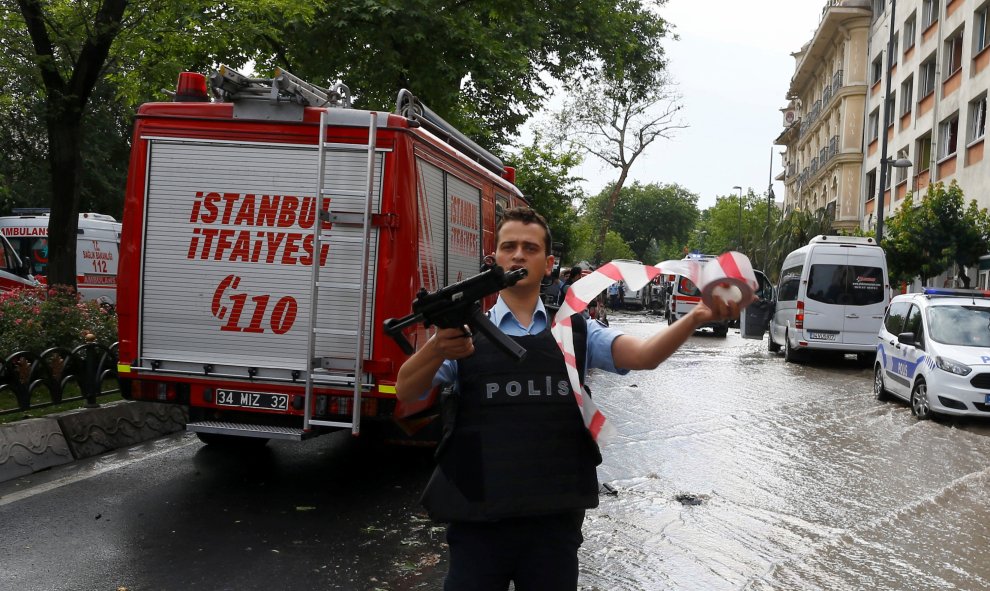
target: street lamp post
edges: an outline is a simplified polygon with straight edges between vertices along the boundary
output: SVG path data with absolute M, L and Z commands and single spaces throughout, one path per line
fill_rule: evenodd
M 886 177 L 890 174 L 889 170 L 891 167 L 898 168 L 906 168 L 912 165 L 912 161 L 906 158 L 901 158 L 894 160 L 889 157 L 885 157 L 880 161 L 881 173 L 881 185 L 878 190 L 877 203 L 877 212 L 876 241 L 879 246 L 883 237 L 884 215 L 884 195 L 885 191 Z
M 733 189 L 739 191 L 738 198 L 739 213 L 738 217 L 737 234 L 737 244 L 736 249 L 739 250 L 742 248 L 742 211 L 743 207 L 742 202 L 742 186 L 734 186 Z
M 880 171 L 875 209 L 877 217 L 876 238 L 876 244 L 881 244 L 883 232 L 884 212 L 884 195 L 887 182 L 887 175 L 891 166 L 900 168 L 910 166 L 911 162 L 906 159 L 899 159 L 893 162 L 888 156 L 888 138 L 887 127 L 891 114 L 890 100 L 892 81 L 891 71 L 894 46 L 894 29 L 896 5 L 896 0 L 891 0 L 891 9 L 888 21 L 888 41 L 886 54 L 886 83 L 883 110 L 883 117 L 880 131 L 882 135 L 881 144 Z

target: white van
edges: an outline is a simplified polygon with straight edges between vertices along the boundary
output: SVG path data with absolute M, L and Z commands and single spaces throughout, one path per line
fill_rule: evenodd
M 78 289 L 83 299 L 94 300 L 109 304 L 115 304 L 121 225 L 112 216 L 94 213 L 80 213 L 79 217 L 76 268 Z M 0 217 L 0 234 L 8 240 L 13 249 L 29 266 L 30 273 L 37 279 L 44 282 L 48 261 L 48 235 L 49 215 L 47 209 L 15 209 L 12 216 Z
M 795 361 L 808 349 L 858 354 L 863 359 L 872 359 L 877 347 L 877 336 L 890 296 L 889 282 L 884 251 L 871 238 L 818 235 L 806 245 L 792 252 L 785 258 L 778 282 L 775 308 L 771 318 L 768 345 L 770 352 L 778 352 L 783 348 L 786 361 Z
M 701 291 L 690 278 L 684 275 L 675 274 L 671 283 L 670 292 L 667 302 L 666 320 L 671 325 L 691 311 L 701 300 Z M 730 325 L 727 320 L 703 325 L 701 328 L 711 328 L 716 336 L 726 337 Z M 690 254 L 682 260 L 695 260 L 703 265 L 716 258 L 715 255 L 697 254 Z

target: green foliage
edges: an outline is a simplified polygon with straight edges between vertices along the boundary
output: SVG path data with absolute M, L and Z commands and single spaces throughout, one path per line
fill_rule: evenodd
M 780 225 L 781 212 L 766 196 L 757 194 L 751 188 L 741 197 L 737 194 L 716 197 L 716 204 L 703 212 L 695 230 L 688 241 L 688 249 L 701 251 L 710 254 L 718 254 L 730 250 L 736 250 L 748 256 L 756 269 L 774 266 L 774 243 L 778 243 L 777 248 L 785 248 L 784 243 L 791 244 L 791 240 L 803 236 L 810 218 L 799 213 L 789 219 L 787 224 Z
M 954 180 L 947 188 L 940 182 L 930 184 L 920 203 L 915 207 L 913 195 L 908 194 L 903 203 L 887 223 L 882 245 L 886 252 L 891 282 L 906 281 L 919 276 L 926 285 L 928 279 L 939 275 L 955 264 L 962 267 L 975 265 L 985 252 L 990 233 L 990 216 L 985 209 L 980 209 L 974 199 L 966 206 L 962 190 Z M 968 286 L 968 279 L 960 268 L 960 277 Z
M 608 232 L 615 235 L 610 240 L 606 234 L 606 246 L 602 260 L 607 261 L 616 258 L 632 258 L 653 264 L 665 259 L 655 257 L 678 258 L 665 255 L 681 252 L 699 216 L 697 205 L 698 196 L 675 184 L 643 184 L 636 182 L 620 189 L 620 196 L 613 211 L 613 219 Z M 582 212 L 582 218 L 593 230 L 591 241 L 595 240 L 600 234 L 608 202 L 614 187 L 610 186 L 597 195 L 588 199 Z M 631 253 L 619 257 L 615 256 L 615 241 L 616 237 L 626 244 Z M 594 256 L 593 249 L 589 256 Z
M 37 354 L 48 348 L 58 346 L 71 349 L 86 342 L 86 335 L 91 334 L 97 338 L 95 342 L 108 346 L 117 341 L 117 317 L 93 301 L 82 302 L 77 293 L 65 288 L 33 288 L 0 293 L 0 360 L 17 351 L 26 350 Z
M 392 109 L 398 89 L 408 88 L 433 110 L 490 150 L 506 144 L 531 113 L 539 109 L 549 94 L 554 80 L 566 83 L 588 77 L 596 62 L 611 70 L 634 64 L 644 68 L 663 65 L 662 41 L 668 29 L 664 20 L 657 15 L 656 3 L 639 0 L 588 0 L 550 3 L 527 0 L 496 0 L 454 3 L 437 0 L 340 0 L 321 7 L 310 24 L 290 22 L 257 57 L 259 70 L 267 70 L 278 64 L 314 83 L 344 81 L 354 93 L 361 108 Z
M 572 250 L 569 257 L 565 259 L 569 263 L 563 263 L 563 267 L 582 261 L 591 261 L 596 249 L 595 243 L 598 233 L 598 227 L 589 219 L 583 216 L 575 228 L 576 245 Z M 607 262 L 616 259 L 635 259 L 636 257 L 632 250 L 619 234 L 613 231 L 609 231 L 606 236 L 603 261 Z
M 573 203 L 583 199 L 584 194 L 579 184 L 582 179 L 571 175 L 571 170 L 581 163 L 580 155 L 573 151 L 562 151 L 554 146 L 544 142 L 540 135 L 536 134 L 531 144 L 523 147 L 509 160 L 517 169 L 516 185 L 529 200 L 532 207 L 546 218 L 550 227 L 554 242 L 561 242 L 561 257 L 569 260 L 570 252 L 575 242 L 574 232 L 577 216 Z
M 789 211 L 784 214 L 773 223 L 765 272 L 773 281 L 777 280 L 784 260 L 789 253 L 807 244 L 814 236 L 831 234 L 832 223 L 834 219 L 832 208 L 821 208 L 812 212 L 798 209 Z

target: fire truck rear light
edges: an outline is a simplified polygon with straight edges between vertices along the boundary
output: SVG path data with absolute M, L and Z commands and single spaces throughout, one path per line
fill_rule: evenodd
M 207 84 L 206 77 L 202 74 L 195 72 L 180 72 L 178 79 L 174 102 L 209 102 L 209 96 L 207 92 Z
M 803 301 L 799 300 L 797 303 L 797 312 L 795 316 L 795 329 L 804 329 L 804 321 L 805 315 L 804 313 L 805 305 Z
M 212 403 L 214 394 L 214 390 L 211 388 L 204 388 L 202 394 L 202 398 L 203 402 L 208 403 Z
M 353 404 L 353 397 L 349 396 L 332 396 L 328 398 L 328 402 L 326 410 L 327 414 L 334 415 L 348 415 L 352 414 Z M 377 416 L 378 412 L 378 399 L 373 397 L 362 398 L 361 406 L 362 408 L 362 415 L 369 416 Z
M 294 410 L 301 410 L 304 408 L 305 398 L 304 396 L 293 395 L 291 398 L 291 405 Z

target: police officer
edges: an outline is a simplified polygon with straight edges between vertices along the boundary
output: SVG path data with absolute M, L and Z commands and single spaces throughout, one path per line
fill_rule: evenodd
M 540 298 L 541 279 L 552 271 L 553 263 L 548 226 L 541 216 L 527 207 L 507 210 L 496 231 L 496 263 L 507 271 L 526 268 L 527 277 L 501 292 L 489 315 L 493 323 L 528 350 L 525 358 L 517 364 L 483 338 L 473 339 L 460 329 L 441 329 L 400 368 L 396 388 L 398 399 L 409 402 L 426 397 L 432 387 L 446 386 L 443 403 L 444 436 L 437 450 L 437 467 L 421 500 L 432 518 L 448 523 L 449 567 L 444 590 L 506 591 L 512 581 L 517 591 L 573 591 L 578 585 L 578 549 L 583 541 L 581 529 L 586 509 L 598 506 L 597 464 L 602 460 L 596 445 L 585 427 L 569 386 L 563 356 L 549 332 L 550 319 Z M 738 316 L 738 305 L 717 300 L 713 310 L 701 302 L 683 320 L 645 340 L 590 321 L 586 329 L 585 366 L 622 374 L 634 369 L 652 369 L 669 356 L 702 324 Z

